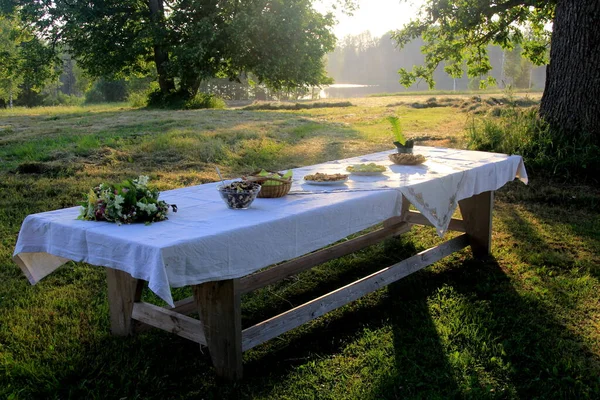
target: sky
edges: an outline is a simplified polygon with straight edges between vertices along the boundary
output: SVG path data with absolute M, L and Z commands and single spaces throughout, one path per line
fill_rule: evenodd
M 353 16 L 347 16 L 337 11 L 336 16 L 338 23 L 334 29 L 334 32 L 338 39 L 342 39 L 347 35 L 355 35 L 363 32 L 369 30 L 374 37 L 381 36 L 390 30 L 398 29 L 408 22 L 412 19 L 416 18 L 416 11 L 419 5 L 423 4 L 424 0 L 356 0 L 359 4 L 359 9 L 355 11 Z M 314 7 L 319 11 L 323 12 L 329 10 L 332 0 L 317 0 Z

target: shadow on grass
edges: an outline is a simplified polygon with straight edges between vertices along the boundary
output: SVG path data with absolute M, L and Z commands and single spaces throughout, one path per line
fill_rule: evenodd
M 245 362 L 246 379 L 263 379 L 269 374 L 268 382 L 279 382 L 287 380 L 294 369 L 314 360 L 327 359 L 339 354 L 351 343 L 361 339 L 365 330 L 376 332 L 391 326 L 394 340 L 395 366 L 391 374 L 387 370 L 380 376 L 364 378 L 377 382 L 372 394 L 366 397 L 376 399 L 392 399 L 413 396 L 417 398 L 450 398 L 459 392 L 452 368 L 449 364 L 428 308 L 427 296 L 432 294 L 420 286 L 421 272 L 364 297 L 311 323 L 310 327 L 304 326 L 253 350 L 252 359 Z M 401 239 L 385 241 L 383 254 L 369 254 L 366 260 L 360 261 L 340 274 L 321 281 L 316 289 L 286 298 L 295 304 L 331 290 L 381 269 L 418 252 L 411 242 Z M 268 399 L 278 390 L 274 389 L 261 393 Z
M 534 202 L 525 202 L 519 207 L 510 207 L 504 212 L 506 216 L 504 223 L 517 243 L 515 250 L 524 262 L 538 268 L 546 269 L 545 273 L 558 274 L 563 274 L 567 272 L 586 272 L 600 280 L 600 210 L 598 206 L 600 202 L 600 193 L 592 189 L 585 192 L 585 187 L 569 194 L 559 193 L 548 196 L 544 199 L 537 198 Z M 573 203 L 562 197 L 566 196 L 573 197 Z M 545 199 L 548 203 L 542 203 Z
M 482 327 L 496 343 L 501 344 L 499 357 L 505 367 L 507 391 L 516 394 L 520 398 L 588 398 L 600 396 L 600 360 L 586 345 L 580 337 L 572 332 L 560 319 L 560 315 L 548 303 L 543 301 L 537 291 L 523 288 L 517 290 L 515 284 L 496 260 L 492 258 L 483 263 L 472 260 L 467 263 L 466 268 L 456 271 L 448 282 L 456 291 L 472 301 L 482 302 L 487 317 L 488 325 Z
M 392 285 L 259 347 L 245 355 L 245 380 L 234 384 L 220 383 L 215 378 L 208 354 L 202 354 L 196 344 L 163 332 L 151 332 L 131 338 L 104 337 L 86 345 L 87 349 L 71 362 L 68 369 L 61 365 L 53 366 L 60 373 L 38 383 L 28 397 L 87 397 L 106 392 L 110 397 L 147 398 L 272 398 L 281 394 L 282 388 L 304 365 L 339 355 L 347 345 L 359 339 L 366 328 L 377 331 L 391 326 L 393 334 L 393 367 L 380 376 L 373 377 L 372 391 L 366 398 L 389 399 L 412 398 L 592 398 L 600 392 L 599 361 L 535 296 L 520 293 L 494 258 L 483 262 L 460 258 L 440 272 L 425 270 Z M 375 270 L 390 264 L 390 258 L 402 258 L 409 253 L 414 254 L 414 247 L 389 244 L 385 252 L 354 267 Z M 350 271 L 330 279 L 293 299 L 317 294 L 328 285 L 347 279 L 358 271 Z M 13 385 L 31 386 L 38 377 L 22 369 L 12 380 Z M 251 319 L 263 318 L 264 310 L 251 311 Z M 107 317 L 103 317 L 102 327 L 107 331 Z
M 390 316 L 393 331 L 394 367 L 391 373 L 383 378 L 373 390 L 373 398 L 390 399 L 418 398 L 429 399 L 440 399 L 455 398 L 461 392 L 456 380 L 454 368 L 449 362 L 447 351 L 444 347 L 429 309 L 428 298 L 431 294 L 426 291 L 420 284 L 414 285 L 410 281 L 406 282 L 399 281 L 387 287 L 392 304 L 388 309 L 397 311 Z
M 151 332 L 131 338 L 108 337 L 108 318 L 103 309 L 94 329 L 107 332 L 98 339 L 82 345 L 83 349 L 66 349 L 67 366 L 52 357 L 14 364 L 9 382 L 15 389 L 24 388 L 23 398 L 70 398 L 97 397 L 103 393 L 108 397 L 149 398 L 277 398 L 295 380 L 308 378 L 304 368 L 320 361 L 343 356 L 348 346 L 362 339 L 366 329 L 379 333 L 391 330 L 391 367 L 372 377 L 359 376 L 367 381 L 369 393 L 362 398 L 392 399 L 409 398 L 598 398 L 600 394 L 600 361 L 579 335 L 566 325 L 557 308 L 565 309 L 570 303 L 549 304 L 540 289 L 559 295 L 543 281 L 532 286 L 522 282 L 504 261 L 491 258 L 482 263 L 462 254 L 415 274 L 258 347 L 244 355 L 245 380 L 234 384 L 219 383 L 215 378 L 208 355 L 200 353 L 197 345 L 164 332 Z M 252 324 L 393 263 L 420 250 L 409 239 L 387 241 L 339 261 L 333 261 L 281 284 L 260 291 L 244 299 L 244 325 Z M 518 241 L 540 249 L 550 247 L 539 231 L 517 213 L 509 215 L 508 228 Z M 530 257 L 528 248 L 524 246 L 513 249 L 522 257 Z M 329 378 L 317 374 L 313 379 L 327 383 Z M 388 351 L 384 340 L 377 345 Z
M 393 332 L 393 349 L 395 360 L 393 371 L 379 376 L 369 398 L 600 398 L 600 359 L 589 345 L 591 338 L 580 335 L 573 325 L 579 319 L 567 320 L 570 313 L 583 311 L 574 309 L 586 294 L 568 292 L 588 290 L 587 301 L 596 298 L 588 293 L 597 289 L 597 281 L 575 271 L 569 282 L 560 281 L 554 282 L 540 278 L 530 281 L 517 274 L 507 262 L 490 257 L 484 261 L 461 257 L 449 262 L 439 272 L 439 267 L 429 268 L 388 287 L 387 296 L 380 292 L 366 297 L 362 306 L 350 306 L 336 317 L 326 316 L 310 329 L 292 335 L 291 342 L 283 340 L 280 346 L 269 344 L 264 345 L 265 355 L 246 365 L 256 373 L 251 380 L 269 372 L 275 383 L 288 378 L 287 370 L 295 365 L 339 355 L 346 343 L 359 337 L 364 327 L 378 329 L 391 325 Z M 534 225 L 513 210 L 505 224 L 520 246 L 510 250 L 525 260 L 530 260 L 533 252 L 552 252 L 557 243 L 549 243 Z M 572 240 L 597 241 L 598 233 L 583 217 L 568 224 L 575 236 Z M 563 216 L 552 215 L 552 210 L 541 210 L 531 206 L 530 211 L 548 223 L 562 223 Z M 572 262 L 571 258 L 551 255 L 544 258 L 546 264 L 552 264 L 560 272 Z M 387 255 L 404 256 L 415 251 L 408 247 L 388 249 Z M 390 260 L 373 258 L 370 267 L 388 265 Z

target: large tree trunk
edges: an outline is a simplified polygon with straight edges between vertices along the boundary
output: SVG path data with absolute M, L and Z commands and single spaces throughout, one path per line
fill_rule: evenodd
M 565 134 L 574 135 L 591 135 L 592 142 L 600 143 L 600 26 L 600 0 L 559 0 L 556 6 L 550 53 L 550 63 L 548 67 L 545 88 L 541 103 L 540 111 L 545 120 Z
M 180 91 L 190 97 L 188 98 L 193 98 L 198 92 L 200 85 L 201 81 L 198 77 L 193 77 L 187 74 L 183 74 L 185 75 L 181 77 L 180 86 Z
M 154 43 L 153 47 L 154 53 L 154 59 L 157 71 L 160 90 L 165 95 L 175 90 L 175 86 L 173 78 L 169 74 L 167 68 L 169 60 L 168 52 L 164 47 L 162 35 L 155 33 Z M 149 0 L 149 5 L 151 18 L 156 28 L 156 32 L 164 31 L 165 24 L 164 9 L 164 4 L 162 0 Z

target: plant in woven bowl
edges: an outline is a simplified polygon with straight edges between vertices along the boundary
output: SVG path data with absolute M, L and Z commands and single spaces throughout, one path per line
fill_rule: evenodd
M 149 177 L 145 176 L 140 176 L 135 179 L 126 180 L 119 184 L 110 184 L 102 183 L 89 191 L 86 200 L 82 202 L 81 212 L 78 218 L 83 220 L 115 222 L 119 224 L 126 223 L 141 222 L 148 223 L 166 220 L 169 208 L 177 211 L 176 205 L 170 205 L 159 199 L 159 191 L 148 186 Z
M 403 130 L 398 117 L 394 116 L 390 116 L 386 119 L 390 122 L 394 135 L 395 141 L 393 142 L 397 149 L 399 153 L 413 153 L 414 141 L 412 140 L 407 140 L 403 133 Z

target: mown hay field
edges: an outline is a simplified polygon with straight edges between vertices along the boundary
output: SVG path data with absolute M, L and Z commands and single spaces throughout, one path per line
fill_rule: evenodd
M 350 99 L 352 106 L 293 109 L 250 110 L 240 107 L 221 110 L 174 111 L 132 109 L 128 105 L 0 110 L 0 397 L 14 399 L 49 398 L 107 398 L 148 399 L 221 398 L 294 399 L 600 398 L 600 190 L 594 186 L 533 175 L 529 187 L 514 181 L 496 193 L 493 257 L 485 262 L 474 260 L 468 249 L 244 354 L 245 380 L 231 385 L 216 380 L 208 357 L 195 344 L 163 332 L 150 332 L 127 338 L 110 336 L 104 269 L 73 261 L 32 287 L 11 259 L 20 225 L 27 214 L 76 205 L 91 186 L 146 174 L 162 190 L 216 181 L 215 165 L 230 178 L 258 168 L 283 169 L 388 149 L 392 141 L 386 118 L 391 115 L 400 116 L 407 135 L 428 146 L 464 147 L 464 125 L 505 105 L 500 101 L 475 101 L 467 97 L 445 100 L 445 96 L 408 98 L 404 96 Z M 389 240 L 243 297 L 243 325 L 250 325 L 430 246 L 439 240 L 432 229 L 421 227 L 400 238 Z M 186 288 L 173 291 L 177 299 L 190 295 Z M 157 301 L 150 292 L 144 293 L 144 300 Z M 436 107 L 412 106 L 436 102 Z

